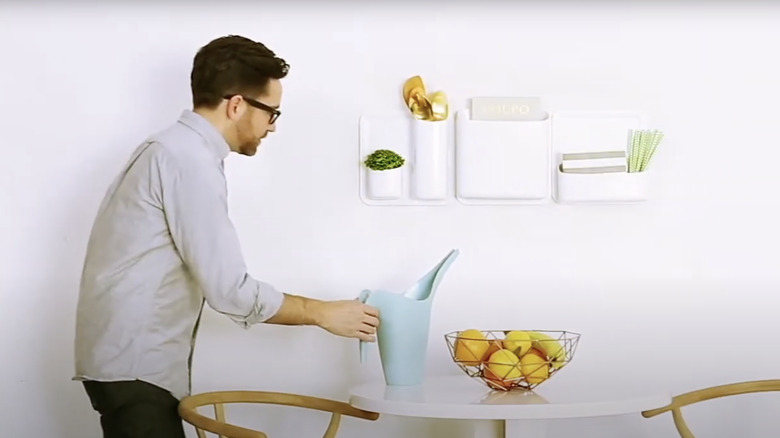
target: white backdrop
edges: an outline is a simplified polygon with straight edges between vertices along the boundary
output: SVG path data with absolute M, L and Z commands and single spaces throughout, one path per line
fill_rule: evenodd
M 254 158 L 232 156 L 227 162 L 231 209 L 252 274 L 283 289 L 324 299 L 353 298 L 364 288 L 405 289 L 454 247 L 462 250 L 434 301 L 428 374 L 456 374 L 441 334 L 467 327 L 568 329 L 584 334 L 566 379 L 640 382 L 677 392 L 737 380 L 778 377 L 776 298 L 780 277 L 777 267 L 780 175 L 773 169 L 780 152 L 774 130 L 780 117 L 780 67 L 773 54 L 780 39 L 780 10 L 764 6 L 707 6 L 702 2 L 684 6 L 552 5 L 545 8 L 480 1 L 378 7 L 356 3 L 271 6 L 238 2 L 221 6 L 103 6 L 85 3 L 0 6 L 0 152 L 0 236 L 0 324 L 2 417 L 8 435 L 75 437 L 100 437 L 98 421 L 79 385 L 71 380 L 74 313 L 82 258 L 93 215 L 106 187 L 137 142 L 171 122 L 189 105 L 189 71 L 195 51 L 213 37 L 235 32 L 262 41 L 292 64 L 278 127 Z M 654 162 L 653 202 L 633 207 L 469 207 L 453 202 L 447 207 L 367 207 L 357 198 L 357 118 L 376 109 L 400 109 L 400 84 L 415 73 L 449 94 L 453 110 L 464 108 L 472 95 L 539 96 L 548 110 L 643 110 L 666 136 Z M 361 367 L 356 343 L 313 328 L 256 326 L 245 332 L 209 309 L 198 341 L 194 369 L 194 390 L 263 388 L 346 399 L 350 384 L 382 376 L 377 355 Z M 714 438 L 761 437 L 780 427 L 764 395 L 712 402 L 687 411 L 696 433 Z M 673 435 L 670 416 L 649 420 L 631 416 L 555 423 L 552 436 L 644 437 Z M 374 423 L 344 420 L 340 437 L 462 435 L 463 424 L 385 417 Z M 237 410 L 231 418 L 282 437 L 317 432 L 328 422 L 322 414 L 268 408 L 261 411 Z

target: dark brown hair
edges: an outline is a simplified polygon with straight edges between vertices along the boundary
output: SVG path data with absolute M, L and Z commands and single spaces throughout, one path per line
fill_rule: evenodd
M 191 88 L 194 107 L 216 107 L 225 95 L 238 94 L 246 94 L 252 96 L 264 94 L 271 78 L 278 79 L 284 78 L 289 70 L 289 65 L 263 44 L 238 35 L 229 35 L 215 39 L 200 49 L 194 58 L 191 74 Z

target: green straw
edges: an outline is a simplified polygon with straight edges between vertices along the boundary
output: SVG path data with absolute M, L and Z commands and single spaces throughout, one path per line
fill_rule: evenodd
M 660 142 L 662 141 L 664 134 L 657 130 L 629 130 L 629 158 L 628 162 L 629 168 L 628 172 L 641 172 L 645 171 Z
M 637 162 L 638 146 L 638 142 L 639 138 L 636 131 L 631 130 L 630 133 L 631 138 L 630 142 L 631 146 L 630 145 L 629 168 L 629 172 L 635 172 L 637 167 Z
M 656 149 L 662 140 L 664 135 L 662 132 L 655 131 L 653 135 L 652 140 L 649 147 L 645 158 L 644 158 L 640 168 L 642 172 L 645 170 L 655 152 Z

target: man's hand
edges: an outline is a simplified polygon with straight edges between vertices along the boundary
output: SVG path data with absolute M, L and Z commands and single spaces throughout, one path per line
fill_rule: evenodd
M 339 300 L 337 301 L 330 301 L 318 302 L 316 306 L 316 324 L 322 328 L 336 335 L 353 338 L 357 338 L 364 341 L 373 342 L 375 341 L 376 330 L 379 324 L 379 310 L 363 303 L 357 300 Z
M 316 325 L 336 335 L 352 338 L 357 338 L 364 341 L 374 342 L 377 328 L 379 324 L 379 311 L 374 307 L 365 304 L 358 300 L 323 301 L 285 293 L 284 300 L 278 312 L 266 321 L 268 323 L 286 325 Z

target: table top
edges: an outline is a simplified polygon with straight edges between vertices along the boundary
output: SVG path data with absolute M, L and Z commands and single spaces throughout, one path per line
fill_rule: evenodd
M 363 384 L 355 387 L 350 391 L 350 403 L 358 408 L 383 414 L 429 418 L 509 420 L 568 418 L 606 416 L 639 413 L 644 410 L 665 406 L 671 402 L 672 395 L 663 391 L 637 389 L 636 385 L 627 385 L 617 381 L 599 383 L 561 380 L 557 382 L 553 379 L 540 385 L 532 391 L 515 390 L 511 391 L 490 390 L 481 380 L 460 376 L 429 377 L 421 386 L 386 386 L 384 382 Z

